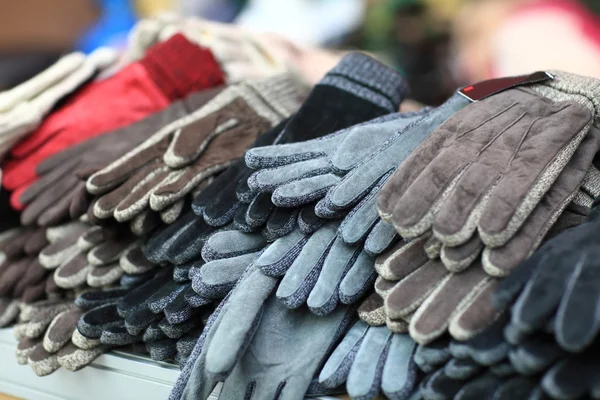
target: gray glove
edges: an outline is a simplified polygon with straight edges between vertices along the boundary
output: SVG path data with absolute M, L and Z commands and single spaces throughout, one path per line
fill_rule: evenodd
M 359 320 L 347 333 L 322 368 L 319 377 L 319 382 L 332 389 L 340 386 L 345 382 L 348 393 L 354 400 L 369 400 L 375 398 L 381 390 L 391 400 L 407 400 L 415 388 L 417 381 L 417 367 L 413 359 L 416 347 L 416 343 L 406 334 L 395 334 L 385 327 L 371 327 Z
M 308 392 L 322 394 L 328 392 L 310 384 L 328 350 L 344 332 L 350 321 L 350 310 L 346 307 L 340 307 L 325 318 L 317 317 L 305 310 L 288 310 L 271 295 L 277 283 L 277 279 L 266 276 L 256 266 L 251 265 L 223 305 L 202 344 L 203 348 L 194 368 L 190 381 L 181 392 L 184 399 L 205 399 L 217 380 L 224 380 L 222 396 L 229 399 L 245 398 L 282 400 L 300 398 Z

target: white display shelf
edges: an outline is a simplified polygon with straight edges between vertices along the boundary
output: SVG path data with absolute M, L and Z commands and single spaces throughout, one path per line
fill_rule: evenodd
M 75 373 L 60 369 L 47 377 L 37 377 L 29 367 L 17 364 L 15 354 L 17 343 L 12 333 L 12 329 L 0 329 L 0 393 L 6 394 L 29 400 L 166 400 L 180 373 L 178 366 L 153 361 L 148 358 L 118 351 L 114 351 L 99 357 L 89 366 Z M 218 387 L 209 399 L 218 400 Z M 330 397 L 320 397 L 319 400 L 338 400 Z

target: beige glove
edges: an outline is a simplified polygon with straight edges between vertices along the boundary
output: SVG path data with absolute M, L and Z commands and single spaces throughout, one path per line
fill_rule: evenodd
M 283 60 L 290 59 L 286 56 L 292 48 L 287 41 L 267 34 L 249 32 L 231 25 L 207 21 L 197 18 L 183 18 L 168 13 L 155 18 L 140 21 L 130 33 L 128 48 L 122 59 L 122 63 L 128 63 L 141 58 L 147 49 L 155 43 L 164 41 L 177 33 L 181 33 L 192 41 L 211 50 L 220 64 L 227 77 L 228 83 L 234 83 L 244 80 L 260 78 L 280 73 L 289 70 L 289 65 Z
M 116 53 L 109 49 L 101 48 L 86 56 L 80 53 L 72 53 L 62 58 L 49 68 L 22 84 L 10 90 L 0 93 L 0 159 L 4 156 L 16 142 L 38 127 L 57 102 L 74 91 L 98 72 L 113 63 L 116 58 Z

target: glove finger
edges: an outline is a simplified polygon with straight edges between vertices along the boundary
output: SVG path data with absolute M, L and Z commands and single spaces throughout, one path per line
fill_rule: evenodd
M 160 225 L 160 216 L 156 213 L 148 209 L 146 209 L 135 216 L 131 219 L 130 224 L 130 229 L 133 234 L 137 236 L 143 236 L 152 232 L 156 227 Z
M 82 182 L 76 182 L 69 191 L 68 194 L 61 198 L 53 205 L 46 209 L 37 219 L 37 224 L 42 227 L 53 226 L 62 222 L 69 220 L 70 216 L 69 211 L 73 196 L 73 192 L 79 187 L 82 186 Z
M 238 359 L 239 349 L 244 348 L 248 335 L 252 335 L 255 328 L 257 319 L 262 315 L 263 304 L 276 286 L 277 280 L 263 274 L 258 268 L 254 267 L 249 269 L 242 279 L 242 284 L 232 291 L 228 301 L 226 311 L 222 311 L 222 317 L 215 330 L 206 353 L 206 369 L 216 375 L 222 374 L 232 370 Z M 251 296 L 247 296 L 247 292 L 242 289 L 246 286 L 254 288 Z
M 367 237 L 368 233 L 380 219 L 376 207 L 376 196 L 382 184 L 381 182 L 380 185 L 376 186 L 367 197 L 366 197 L 353 209 L 352 209 L 344 219 L 340 226 L 340 235 L 345 242 L 350 245 L 356 245 Z M 388 179 L 385 177 L 381 180 L 384 182 Z
M 501 380 L 497 377 L 490 373 L 486 373 L 469 382 L 457 393 L 455 397 L 457 400 L 480 399 L 492 393 L 500 386 Z
M 528 282 L 523 289 L 519 297 L 512 307 L 512 318 L 511 322 L 523 332 L 531 332 L 542 328 L 546 323 L 554 314 L 561 301 L 565 288 L 571 274 L 571 268 L 555 268 L 551 277 L 540 273 L 536 274 Z M 561 260 L 561 265 L 578 266 L 583 264 L 584 260 L 579 259 L 584 256 L 580 254 L 574 254 L 569 258 Z M 534 262 L 533 258 L 525 262 L 525 268 L 528 268 L 527 264 Z M 536 260 L 541 262 L 546 260 Z M 500 286 L 501 291 L 504 286 Z
M 117 306 L 114 302 L 113 303 L 105 304 L 85 312 L 77 322 L 77 331 L 87 339 L 100 339 L 103 330 L 108 327 L 120 324 L 123 320 L 117 312 Z
M 55 353 L 70 341 L 78 321 L 83 314 L 83 311 L 73 307 L 72 309 L 66 310 L 57 315 L 50 324 L 44 335 L 43 344 L 43 348 L 49 353 Z
M 154 233 L 147 242 L 143 250 L 146 257 L 151 261 L 155 263 L 159 263 L 166 260 L 166 254 L 167 250 L 178 237 L 191 225 L 199 218 L 192 212 L 187 212 L 175 223 L 162 228 Z
M 314 287 L 310 288 L 310 283 L 311 279 L 305 280 L 311 290 L 307 300 L 307 304 L 313 313 L 317 315 L 326 315 L 335 309 L 339 301 L 339 288 L 343 280 L 352 267 L 370 269 L 369 262 L 363 258 L 359 260 L 361 253 L 360 248 L 353 248 L 345 244 L 338 235 L 324 262 L 321 270 L 317 277 L 312 279 Z M 355 264 L 362 261 L 366 261 L 366 264 Z M 375 261 L 371 257 L 371 262 Z
M 179 170 L 172 171 L 159 182 L 155 186 L 151 192 L 149 199 L 149 203 L 151 208 L 156 211 L 161 211 L 178 201 L 182 199 L 194 190 L 205 181 L 229 167 L 233 162 L 233 160 L 215 160 L 210 164 L 198 162 L 198 163 Z
M 27 363 L 32 369 L 37 376 L 47 376 L 55 371 L 60 368 L 57 355 L 47 351 L 40 343 L 28 354 Z
M 367 332 L 358 350 L 352 366 L 349 373 L 346 386 L 349 394 L 354 398 L 372 398 L 378 394 L 380 390 L 382 373 L 393 334 L 385 327 L 371 327 Z M 403 376 L 398 376 L 397 379 L 402 380 Z
M 65 78 L 82 66 L 85 60 L 85 54 L 78 52 L 72 52 L 62 57 L 52 65 L 30 79 L 16 86 L 10 90 L 2 92 L 0 96 L 0 111 L 7 111 L 15 107 L 20 103 L 24 101 L 32 100 L 40 94 L 58 84 Z
M 567 166 L 528 217 L 526 222 L 518 232 L 512 235 L 512 239 L 502 247 L 486 250 L 483 259 L 484 267 L 488 273 L 494 276 L 506 276 L 521 262 L 527 258 L 531 253 L 538 246 L 553 224 L 557 220 L 577 191 L 577 187 L 573 186 L 572 182 L 582 180 L 589 163 L 585 164 L 589 157 L 584 154 L 587 138 L 586 138 Z
M 109 289 L 100 291 L 96 290 L 87 291 L 79 295 L 75 300 L 75 305 L 82 310 L 87 311 L 100 306 L 113 303 L 116 303 L 130 291 L 128 288 L 116 288 L 114 289 Z
M 129 248 L 125 250 L 119 259 L 119 264 L 121 268 L 125 273 L 130 274 L 142 274 L 152 270 L 157 266 L 148 260 L 147 260 L 138 244 L 132 244 Z
M 16 284 L 22 279 L 26 272 L 31 259 L 25 258 L 11 264 L 5 268 L 0 281 L 0 296 L 9 297 L 13 294 Z
M 179 324 L 185 321 L 190 319 L 194 313 L 193 309 L 189 303 L 185 299 L 186 290 L 188 290 L 192 287 L 190 283 L 183 285 L 183 289 L 177 295 L 164 309 L 165 316 L 168 322 L 172 324 Z
M 7 326 L 16 320 L 20 312 L 18 301 L 8 298 L 0 298 L 0 327 L 3 327 Z
M 200 216 L 204 216 L 205 221 L 212 226 L 223 226 L 230 222 L 233 217 L 238 203 L 238 199 L 236 195 L 236 187 L 240 175 L 244 170 L 244 165 L 240 160 L 231 166 L 217 177 L 211 186 L 209 186 L 196 197 L 193 202 L 192 207 L 195 213 Z
M 86 281 L 90 287 L 104 287 L 109 286 L 119 281 L 122 276 L 124 272 L 120 267 L 121 266 L 117 263 L 113 264 L 98 266 L 90 266 Z
M 560 346 L 571 352 L 581 352 L 595 340 L 600 329 L 600 322 L 598 321 L 596 308 L 593 304 L 598 304 L 600 300 L 598 292 L 590 288 L 590 283 L 596 279 L 594 273 L 600 266 L 600 260 L 592 258 L 586 261 L 584 265 L 576 265 L 563 293 L 560 305 L 556 313 L 556 321 L 554 325 L 556 335 L 556 339 Z
M 483 243 L 477 234 L 474 234 L 467 242 L 455 247 L 442 246 L 440 257 L 447 269 L 452 272 L 458 273 L 463 271 L 473 263 L 480 255 L 484 248 L 484 244 Z
M 458 380 L 467 381 L 466 384 L 469 384 L 468 380 L 473 378 L 482 371 L 482 366 L 467 357 L 466 359 L 452 359 L 444 365 L 444 372 L 449 378 Z
M 364 248 L 366 252 L 374 256 L 380 255 L 389 249 L 394 243 L 398 241 L 399 237 L 393 226 L 382 221 L 379 220 L 368 235 L 364 244 Z
M 543 377 L 541 385 L 544 390 L 551 396 L 558 399 L 577 398 L 584 396 L 589 392 L 593 382 L 597 382 L 598 375 L 597 370 L 597 361 L 593 360 L 581 361 L 586 358 L 585 355 L 579 355 L 562 361 L 553 366 Z
M 310 236 L 303 235 L 299 231 L 295 231 L 290 234 L 276 241 L 266 249 L 257 261 L 257 266 L 265 273 L 271 275 L 282 275 L 291 265 L 310 238 Z
M 251 235 L 236 231 L 229 230 L 215 233 L 209 237 L 202 251 L 202 258 L 207 262 L 219 259 L 235 257 L 246 254 L 255 252 L 262 249 L 267 244 L 261 235 L 253 234 Z
M 68 259 L 55 270 L 54 275 L 54 280 L 58 286 L 64 289 L 72 289 L 84 284 L 87 280 L 87 276 L 91 268 L 87 261 L 85 254 L 76 254 L 69 259 Z
M 362 303 L 358 310 L 358 314 L 360 319 L 364 321 L 368 324 L 372 326 L 380 326 L 386 324 L 386 315 L 384 305 L 384 300 L 377 293 L 373 293 Z
M 342 385 L 346 380 L 353 364 L 358 350 L 363 342 L 365 336 L 369 329 L 368 325 L 361 321 L 357 321 L 344 337 L 341 342 L 332 353 L 323 367 L 319 375 L 319 382 L 328 388 L 336 388 Z
M 289 308 L 296 308 L 305 303 L 318 278 L 318 276 L 328 255 L 332 249 L 335 243 L 337 235 L 337 224 L 330 224 L 311 235 L 306 244 L 300 251 L 295 259 L 292 263 L 287 271 L 282 271 L 284 275 L 276 292 L 278 298 Z M 259 259 L 259 263 L 263 258 L 264 254 L 268 252 L 277 242 L 268 248 Z M 266 270 L 259 264 L 262 272 Z M 272 275 L 269 271 L 265 274 Z M 285 237 L 279 240 L 285 240 Z
M 159 361 L 165 361 L 170 359 L 174 357 L 177 351 L 176 342 L 172 339 L 165 339 L 167 340 L 158 341 L 150 343 L 146 343 L 146 348 L 149 353 L 152 360 Z
M 340 177 L 330 173 L 301 179 L 281 186 L 274 190 L 271 199 L 276 206 L 288 208 L 293 207 L 297 207 L 311 203 L 324 197 L 330 189 L 340 182 Z
M 462 387 L 464 382 L 452 379 L 445 375 L 444 370 L 440 369 L 424 380 L 421 385 L 421 391 L 425 399 L 452 398 L 459 392 Z
M 363 297 L 368 290 L 373 287 L 377 275 L 374 269 L 373 270 L 374 259 L 365 252 L 361 252 L 354 264 L 343 278 L 339 287 L 339 298 L 342 304 L 353 304 Z
M 162 181 L 167 178 L 170 172 L 169 168 L 160 164 L 156 164 L 141 171 L 144 175 L 138 174 L 131 178 L 131 187 L 129 191 L 125 192 L 121 191 L 124 196 L 119 200 L 117 205 L 114 209 L 114 216 L 117 221 L 122 222 L 128 221 L 149 207 L 151 194 Z M 111 194 L 103 196 L 97 204 L 101 204 L 102 199 L 111 195 Z M 129 186 L 129 182 L 118 189 Z M 95 209 L 95 214 L 98 215 Z
M 167 207 L 160 212 L 160 218 L 163 223 L 167 224 L 171 224 L 175 222 L 183 212 L 184 208 L 186 207 L 186 203 L 185 199 L 182 199 Z
M 97 357 L 106 352 L 108 348 L 104 346 L 99 346 L 93 349 L 85 350 L 79 348 L 73 344 L 68 344 L 57 353 L 59 364 L 64 368 L 72 372 L 77 371 L 93 362 Z
M 192 287 L 196 293 L 204 297 L 215 299 L 223 298 L 235 285 L 244 272 L 253 261 L 258 257 L 259 253 L 252 253 L 239 256 L 216 260 L 204 264 L 192 277 Z
M 271 199 L 271 195 L 268 193 L 260 193 L 252 199 L 247 208 L 245 216 L 246 223 L 253 228 L 258 228 L 264 226 L 268 220 L 275 207 Z
M 417 345 L 414 355 L 414 362 L 418 365 L 421 370 L 428 373 L 442 366 L 451 360 L 452 355 L 450 352 L 449 343 L 447 338 L 442 338 L 427 345 Z
M 59 194 L 55 196 L 50 196 L 54 200 L 59 199 L 64 192 L 72 185 L 67 183 L 77 179 L 73 175 L 73 171 L 77 166 L 79 162 L 79 159 L 68 159 L 62 164 L 57 166 L 47 173 L 43 174 L 38 173 L 41 178 L 31 185 L 20 195 L 19 200 L 21 204 L 28 205 L 34 200 L 38 198 L 42 195 L 54 194 L 55 191 Z M 60 183 L 60 190 L 55 190 L 55 186 L 58 181 Z
M 149 298 L 159 289 L 165 284 L 165 278 L 169 273 L 169 269 L 161 269 L 154 278 L 148 281 L 147 282 L 131 291 L 118 302 L 118 314 L 125 318 L 128 314 L 145 305 L 148 298 Z
M 138 204 L 144 205 L 145 195 L 147 198 L 147 191 L 151 188 L 156 181 L 154 179 L 156 174 L 161 174 L 166 175 L 166 168 L 156 161 L 144 166 L 121 184 L 98 198 L 93 205 L 93 215 L 101 219 L 112 218 L 115 211 L 120 205 L 122 209 L 128 210 L 126 208 L 135 205 L 137 209 L 144 208 Z M 94 193 L 89 189 L 89 181 L 95 177 L 93 175 L 88 181 L 87 188 L 90 193 Z M 126 199 L 130 201 L 124 203 Z
M 99 244 L 91 249 L 90 250 L 87 255 L 88 264 L 95 266 L 100 266 L 116 262 L 121 256 L 127 248 L 131 247 L 135 242 L 135 238 L 129 235 L 125 235 L 115 239 L 109 239 L 105 242 Z
M 172 280 L 167 282 L 160 288 L 151 296 L 147 300 L 148 307 L 151 311 L 155 313 L 159 313 L 163 312 L 164 308 L 174 300 L 186 287 L 186 286 Z
M 271 242 L 292 232 L 296 226 L 296 224 L 298 213 L 298 209 L 275 207 L 270 214 L 265 227 L 262 232 L 267 241 Z
M 407 243 L 403 242 L 398 243 L 385 253 L 377 258 L 374 267 L 378 274 L 382 277 L 389 280 L 400 280 L 406 277 L 430 261 L 424 249 L 424 244 L 430 236 L 425 236 Z
M 558 361 L 567 355 L 563 350 L 559 348 L 551 336 L 545 335 L 536 335 L 535 339 L 527 340 L 517 347 L 512 349 L 508 354 L 510 362 L 518 373 L 524 375 L 534 375 L 542 373 Z
M 472 298 L 490 284 L 490 280 L 479 265 L 474 265 L 463 273 L 451 275 L 436 287 L 419 308 L 411 320 L 410 329 L 411 336 L 419 343 L 426 343 L 438 337 L 445 332 L 451 319 L 456 312 L 468 307 L 478 307 L 472 303 Z M 456 339 L 463 340 L 473 336 L 475 332 L 460 332 L 466 336 Z
M 393 319 L 398 319 L 405 316 L 419 308 L 425 299 L 441 284 L 448 279 L 448 272 L 440 261 L 430 261 L 421 267 L 396 284 L 395 288 L 391 291 L 385 300 L 385 304 L 387 315 Z
M 457 311 L 450 321 L 449 330 L 452 337 L 464 340 L 482 331 L 494 321 L 498 317 L 500 313 L 492 304 L 492 296 L 496 289 L 497 285 L 497 281 L 492 281 L 475 294 L 469 305 Z
M 94 195 L 98 195 L 106 193 L 127 181 L 133 181 L 137 182 L 141 180 L 139 177 L 146 176 L 143 172 L 154 166 L 162 164 L 161 157 L 168 145 L 171 137 L 163 134 L 166 132 L 160 131 L 148 140 L 108 166 L 93 175 L 87 180 L 86 185 L 88 192 Z
M 248 185 L 249 189 L 258 192 L 272 192 L 281 187 L 299 180 L 329 173 L 331 168 L 327 157 L 320 157 L 275 168 L 263 169 L 253 173 L 248 179 Z

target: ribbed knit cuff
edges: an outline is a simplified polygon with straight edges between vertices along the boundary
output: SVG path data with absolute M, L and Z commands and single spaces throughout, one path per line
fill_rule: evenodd
M 261 95 L 259 96 L 283 117 L 287 117 L 298 109 L 300 100 L 306 96 L 307 88 L 289 74 L 281 74 L 259 80 L 246 83 Z
M 395 71 L 369 56 L 361 53 L 352 53 L 347 55 L 332 69 L 327 74 L 318 84 L 321 85 L 331 85 L 350 92 L 371 102 L 391 111 L 396 111 L 408 92 L 408 85 L 404 79 Z
M 573 74 L 561 71 L 547 71 L 556 78 L 537 84 L 531 86 L 532 89 L 546 97 L 556 101 L 564 101 L 569 100 L 577 102 L 589 108 L 592 113 L 596 126 L 600 128 L 600 80 L 595 78 Z
M 151 78 L 163 93 L 172 101 L 185 97 L 189 93 L 224 84 L 225 80 L 219 65 L 211 51 L 192 43 L 181 34 L 177 34 L 166 41 L 155 45 L 148 50 L 145 56 L 139 63 L 144 66 Z

